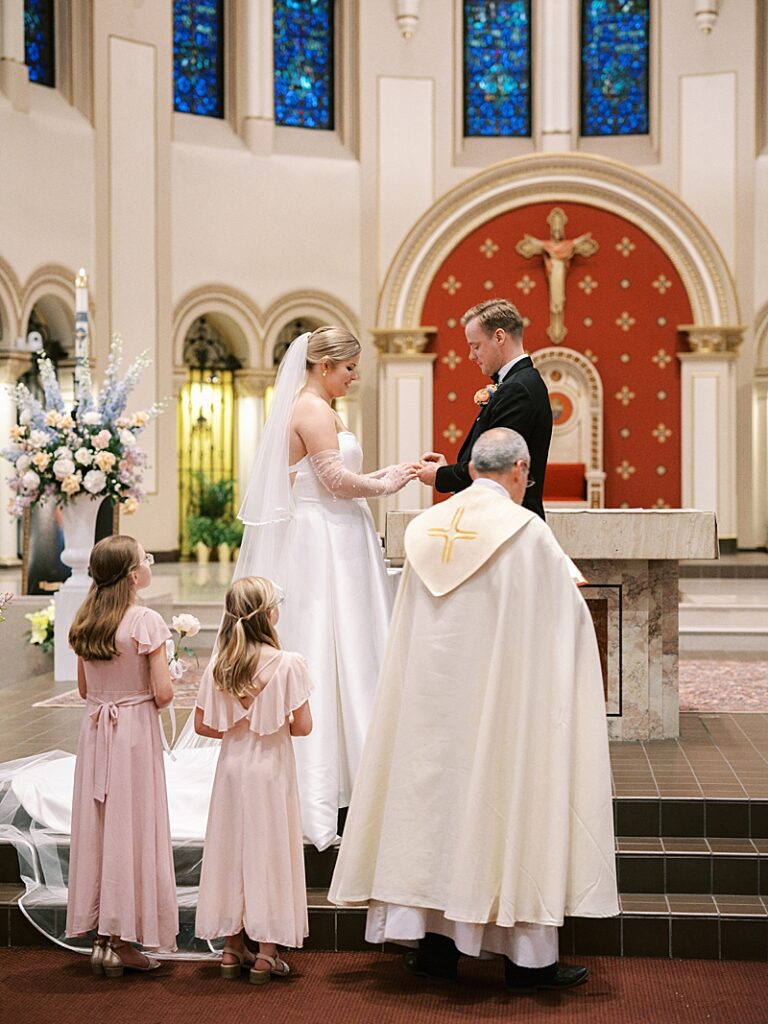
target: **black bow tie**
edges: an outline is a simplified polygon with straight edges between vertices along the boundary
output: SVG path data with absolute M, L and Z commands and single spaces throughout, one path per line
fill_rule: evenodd
M 491 374 L 491 379 L 494 384 L 498 384 L 499 382 L 499 375 L 498 373 L 495 373 Z

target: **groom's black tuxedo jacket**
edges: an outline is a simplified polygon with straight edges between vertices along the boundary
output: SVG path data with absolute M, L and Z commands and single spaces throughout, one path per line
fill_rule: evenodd
M 514 364 L 486 405 L 482 407 L 459 452 L 457 464 L 438 468 L 434 487 L 440 492 L 458 492 L 470 485 L 469 464 L 473 444 L 484 431 L 495 427 L 506 427 L 518 431 L 528 444 L 531 458 L 530 477 L 536 483 L 526 491 L 523 505 L 544 518 L 542 498 L 545 472 L 552 431 L 552 416 L 547 387 L 528 356 Z

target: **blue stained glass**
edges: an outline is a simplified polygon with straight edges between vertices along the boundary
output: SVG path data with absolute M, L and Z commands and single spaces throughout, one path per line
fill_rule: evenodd
M 274 107 L 276 124 L 314 129 L 330 130 L 334 129 L 334 4 L 333 0 L 273 0 L 274 58 Z
M 503 136 L 526 137 L 531 135 L 531 87 L 530 83 L 531 41 L 530 0 L 470 0 L 464 3 L 464 136 Z
M 176 111 L 220 118 L 224 117 L 224 59 L 223 0 L 210 0 L 206 2 L 190 0 L 174 0 L 173 9 L 174 81 L 174 107 Z
M 51 87 L 55 86 L 55 46 L 54 23 L 54 0 L 25 0 L 24 9 L 25 59 L 30 81 Z
M 649 56 L 650 0 L 582 0 L 581 56 L 581 135 L 588 136 L 644 134 L 649 133 Z

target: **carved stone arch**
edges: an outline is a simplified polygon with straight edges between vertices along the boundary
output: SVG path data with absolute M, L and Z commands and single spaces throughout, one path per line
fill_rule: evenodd
M 442 196 L 414 226 L 393 259 L 380 294 L 377 313 L 377 327 L 409 327 L 419 324 L 425 297 L 438 267 L 468 233 L 497 215 L 530 203 L 570 201 L 596 206 L 621 216 L 641 229 L 665 251 L 680 274 L 689 297 L 695 324 L 730 325 L 741 322 L 734 281 L 720 248 L 704 224 L 682 200 L 665 187 L 628 165 L 588 154 L 555 154 L 543 153 L 505 161 L 479 172 Z
M 21 302 L 21 287 L 18 278 L 10 265 L 0 257 L 0 346 L 7 348 L 11 347 L 15 344 L 15 340 L 21 333 L 19 310 Z
M 272 353 L 281 330 L 286 324 L 298 319 L 317 320 L 321 325 L 330 324 L 342 326 L 359 337 L 359 321 L 351 310 L 342 302 L 331 295 L 318 291 L 296 291 L 284 295 L 271 304 L 265 316 L 264 335 L 264 366 L 272 366 Z
M 564 346 L 555 346 L 537 350 L 531 354 L 532 360 L 544 379 L 551 396 L 561 390 L 572 399 L 574 414 L 566 430 L 576 428 L 580 433 L 576 443 L 578 458 L 574 460 L 584 464 L 586 503 L 590 508 L 602 508 L 605 503 L 603 440 L 603 386 L 601 378 L 593 363 L 580 352 Z M 555 417 L 553 440 L 550 455 L 551 461 L 558 462 L 557 451 L 558 424 Z M 586 422 L 576 423 L 583 418 Z
M 184 365 L 183 353 L 185 340 L 191 326 L 201 316 L 219 315 L 235 327 L 228 331 L 228 339 L 232 345 L 232 354 L 238 358 L 243 366 L 254 368 L 263 368 L 263 317 L 258 307 L 242 292 L 224 285 L 206 285 L 188 292 L 177 304 L 174 310 L 172 332 L 172 346 L 174 366 L 180 372 Z
M 34 306 L 41 304 L 54 334 L 62 335 L 56 339 L 73 355 L 74 348 L 75 271 L 61 265 L 52 264 L 42 266 L 36 269 L 26 282 L 23 290 L 20 313 L 20 329 L 24 332 Z M 91 318 L 93 315 L 93 305 L 91 301 Z

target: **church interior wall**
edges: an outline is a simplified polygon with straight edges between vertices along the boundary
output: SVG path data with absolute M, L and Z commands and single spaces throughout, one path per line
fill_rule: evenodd
M 314 142 L 309 132 L 302 153 L 294 152 L 265 115 L 264 90 L 239 89 L 236 116 L 197 131 L 190 116 L 173 114 L 170 87 L 172 57 L 169 19 L 153 5 L 123 1 L 93 7 L 92 52 L 85 78 L 91 80 L 93 115 L 90 121 L 64 92 L 30 84 L 28 113 L 15 108 L 7 95 L 0 95 L 0 254 L 22 286 L 42 264 L 90 270 L 97 360 L 103 361 L 109 328 L 126 330 L 133 347 L 152 347 L 158 368 L 146 398 L 173 394 L 172 312 L 191 293 L 204 288 L 231 288 L 264 313 L 297 292 L 323 293 L 348 310 L 359 327 L 364 348 L 358 403 L 368 469 L 378 461 L 377 358 L 370 334 L 386 270 L 409 232 L 440 196 L 498 160 L 560 145 L 618 159 L 629 152 L 620 139 L 580 140 L 578 130 L 577 0 L 538 0 L 534 6 L 534 134 L 531 140 L 475 140 L 463 146 L 460 110 L 459 2 L 421 3 L 420 22 L 411 40 L 401 38 L 391 4 L 339 4 L 355 59 L 345 58 L 345 84 L 355 96 L 343 109 L 354 118 L 335 150 Z M 754 0 L 723 4 L 713 32 L 705 37 L 694 22 L 693 4 L 656 0 L 652 94 L 656 118 L 650 143 L 633 157 L 635 166 L 687 202 L 715 236 L 733 272 L 746 331 L 738 363 L 737 454 L 740 546 L 751 547 L 766 543 L 766 502 L 756 467 L 766 456 L 767 440 L 754 428 L 755 310 L 768 299 L 768 222 L 754 212 L 768 205 L 768 156 L 761 151 L 767 134 L 761 127 L 766 77 L 754 31 L 765 5 Z M 146 232 L 157 242 L 149 296 L 154 314 L 144 324 L 134 307 L 143 300 L 133 283 L 108 282 L 110 269 L 136 265 L 138 254 L 122 263 L 109 253 L 118 226 L 110 222 L 103 193 L 111 181 L 102 106 L 111 81 L 105 51 L 112 35 L 154 48 L 155 123 L 151 140 L 157 161 L 149 181 L 157 187 Z M 152 487 L 163 501 L 175 501 L 171 415 L 152 445 L 157 465 Z M 135 529 L 150 531 L 148 542 L 161 550 L 175 547 L 176 522 L 141 511 Z M 571 47 L 563 67 L 551 63 L 558 52 L 541 32 L 567 6 Z M 249 47 L 264 49 L 264 36 L 250 27 L 239 42 L 238 73 L 248 66 Z M 263 0 L 237 4 L 236 31 L 245 26 L 242 10 L 264 17 Z M 119 222 L 141 238 L 127 201 Z M 241 126 L 249 119 L 260 126 L 258 144 Z M 128 114 L 134 97 L 128 82 L 123 111 Z M 499 288 L 513 293 L 515 282 L 499 279 Z M 14 320 L 13 311 L 0 311 L 4 327 Z M 484 297 L 464 294 L 465 306 Z M 132 168 L 121 171 L 128 188 Z M 114 312 L 131 322 L 115 323 Z

